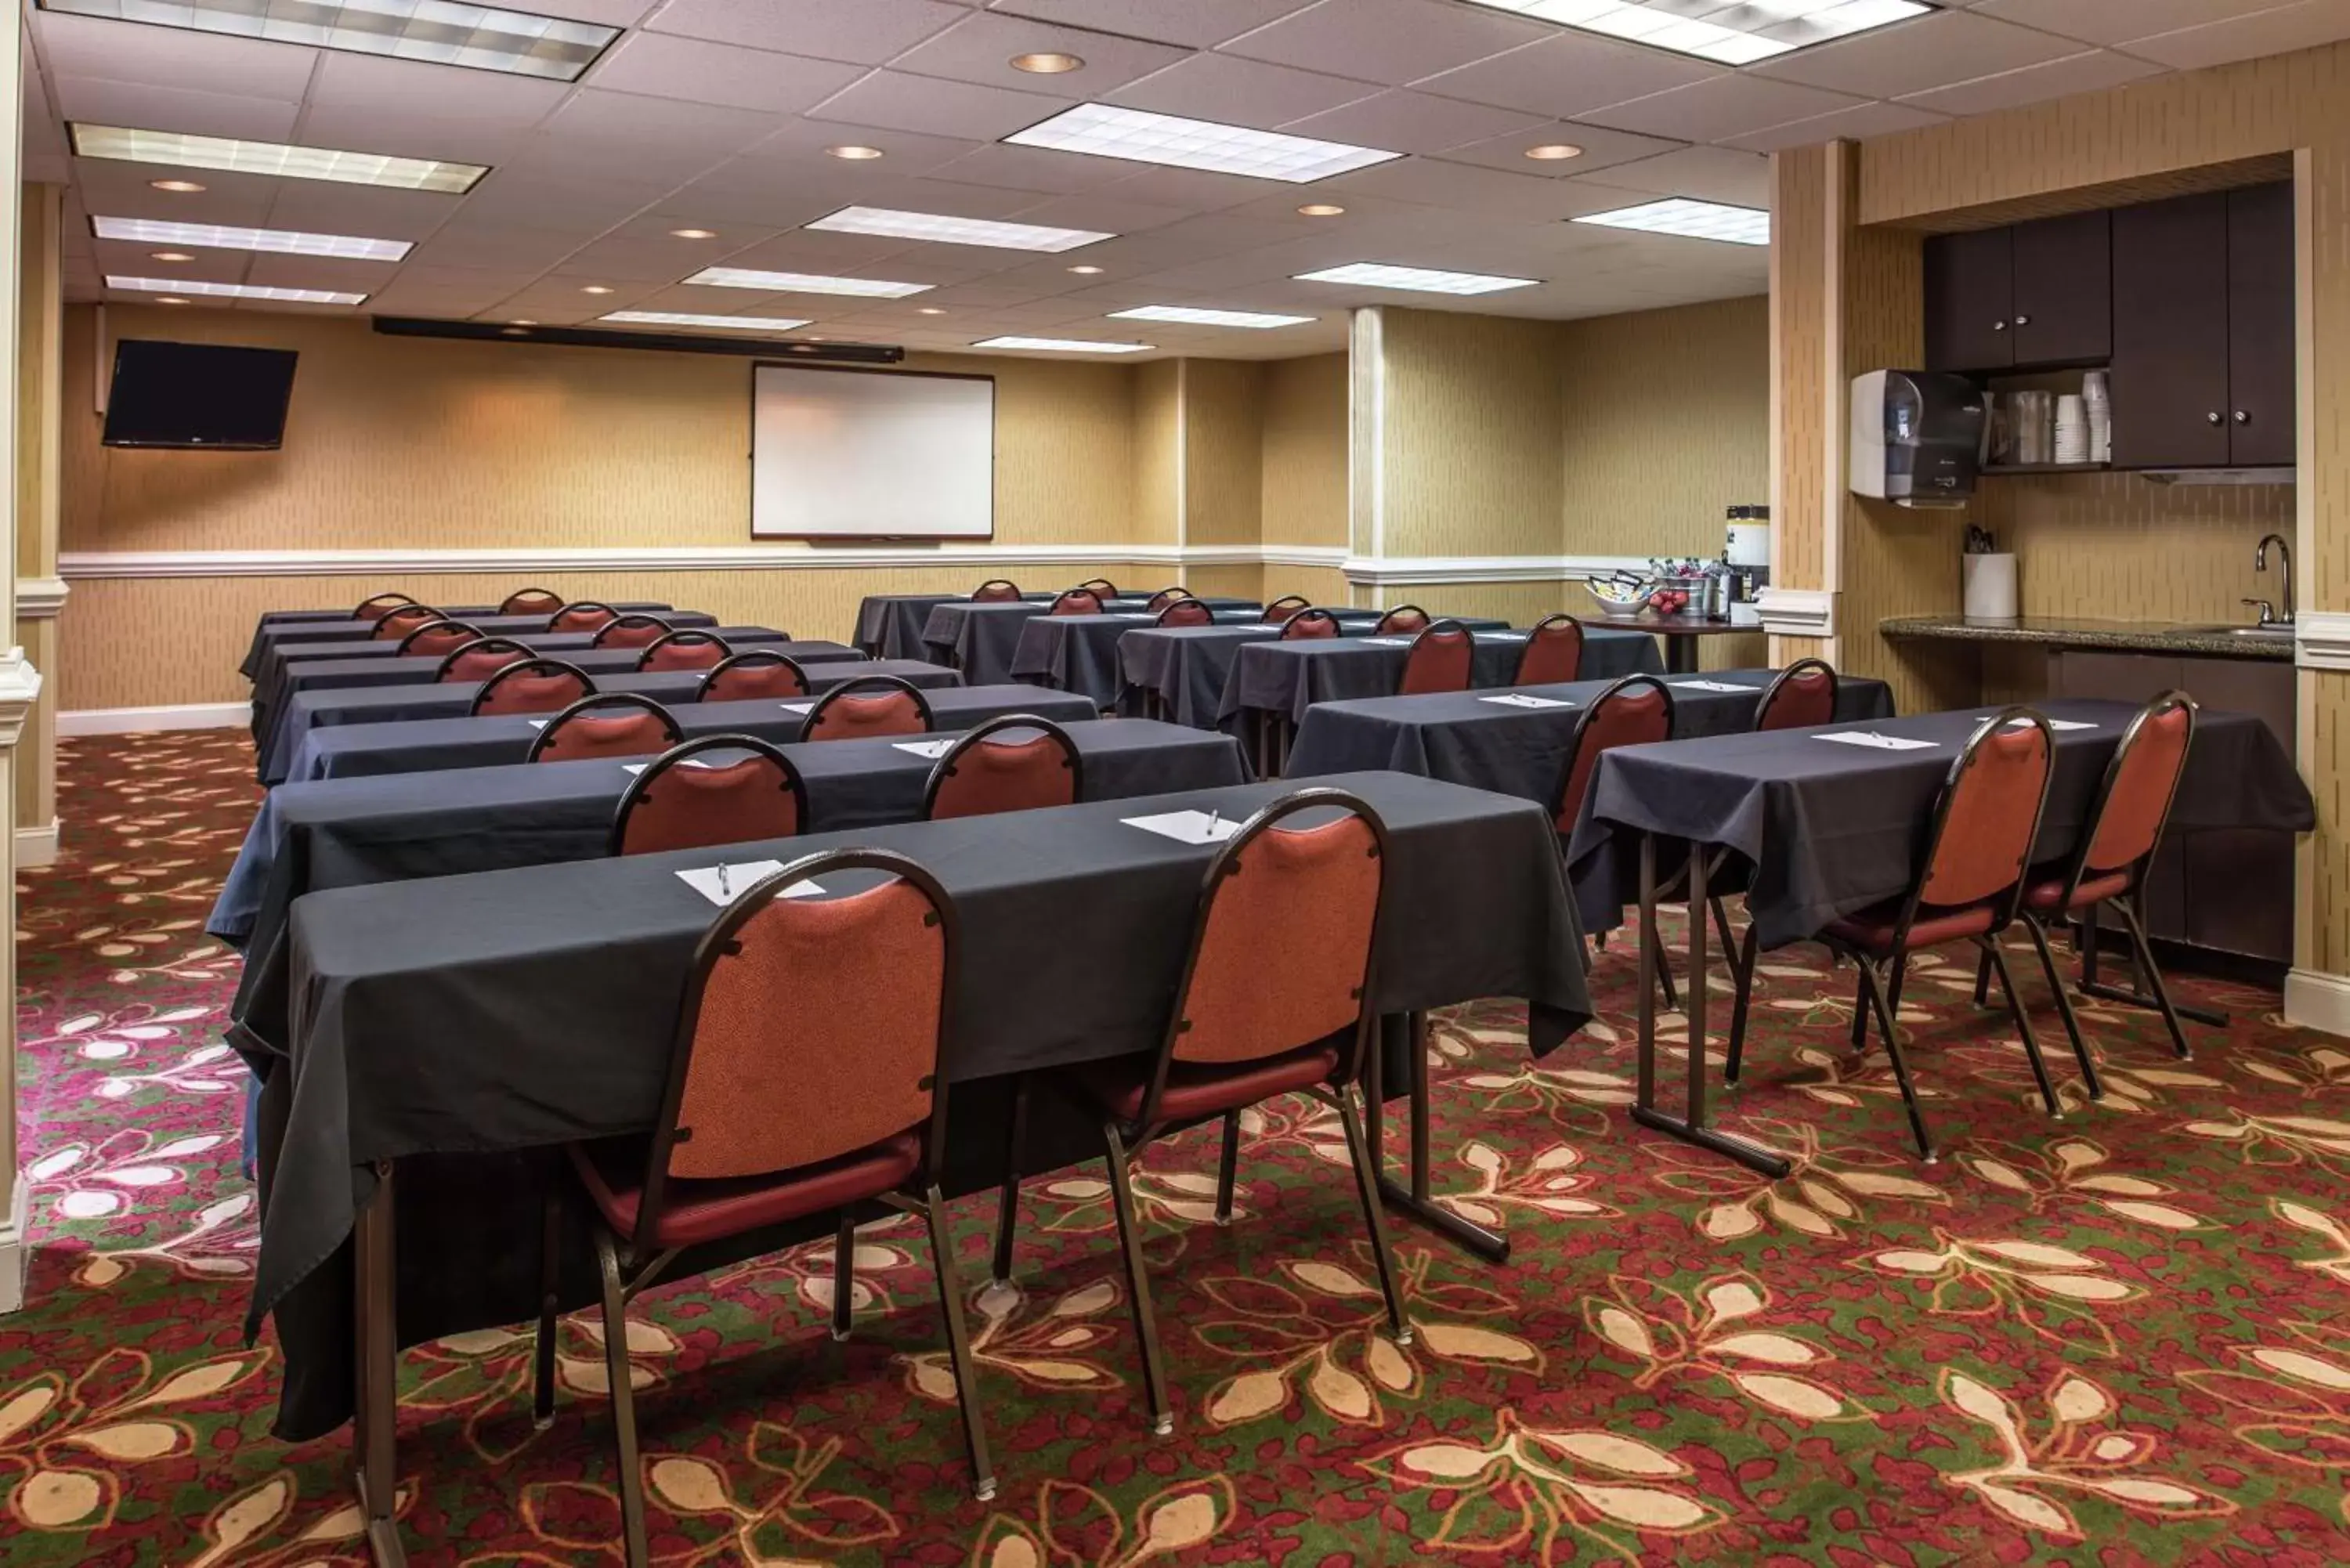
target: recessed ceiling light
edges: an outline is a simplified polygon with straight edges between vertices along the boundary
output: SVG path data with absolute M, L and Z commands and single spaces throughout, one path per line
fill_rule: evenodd
M 1368 263 L 1355 263 L 1295 275 L 1297 280 L 1345 284 L 1400 290 L 1468 296 L 1535 286 L 1540 280 Z
M 1099 265 L 1071 265 L 1066 270 L 1072 274 L 1083 275 L 1095 275 L 1102 274 L 1105 269 Z
M 681 228 L 670 231 L 671 236 L 690 240 L 704 240 L 717 237 L 715 232 L 701 228 Z
M 943 308 L 933 306 L 918 307 L 918 313 L 929 316 L 941 316 L 948 314 Z
M 582 286 L 580 292 L 591 295 L 608 295 L 615 291 L 610 286 L 590 285 Z
M 1930 7 L 1918 0 L 1476 0 L 1477 4 L 1610 37 L 1633 41 L 1731 66 L 1749 64 L 1925 14 Z
M 288 144 L 79 123 L 68 126 L 75 154 L 88 158 L 226 171 L 456 194 L 467 192 L 488 171 L 487 166 L 348 151 Z
M 166 250 L 151 253 L 151 259 L 169 263 L 184 263 L 194 260 L 193 254 L 185 252 Z
M 849 161 L 867 161 L 879 159 L 885 155 L 882 150 L 864 145 L 850 144 L 828 147 L 825 150 L 829 155 L 838 159 Z
M 205 192 L 208 188 L 201 182 L 174 179 L 159 179 L 149 182 L 151 189 L 174 193 L 193 193 Z
M 1061 252 L 1117 236 L 1111 234 L 974 219 L 851 205 L 804 226 L 810 230 L 857 234 L 922 241 L 1047 252 Z
M 219 249 L 325 256 L 377 261 L 400 261 L 413 247 L 412 242 L 275 230 L 95 215 L 89 222 L 98 239 L 185 244 Z
M 1080 69 L 1086 62 L 1080 57 L 1070 54 L 1056 52 L 1035 52 L 1012 57 L 1009 62 L 1013 68 L 1031 74 L 1062 74 Z
M 721 266 L 704 268 L 683 280 L 685 284 L 757 289 L 772 292 L 787 292 L 892 298 L 904 297 L 930 290 L 933 285 Z
M 1584 149 L 1577 145 L 1565 143 L 1546 143 L 1527 148 L 1523 154 L 1528 159 L 1538 161 L 1561 161 L 1573 159 L 1583 155 Z
M 304 0 L 300 3 L 261 5 L 239 0 L 38 0 L 44 10 L 491 70 L 568 82 L 577 79 L 621 31 L 618 28 L 522 12 L 438 0 Z
M 1298 214 L 1311 217 L 1333 217 L 1343 214 L 1347 209 L 1340 205 L 1324 202 L 1302 205 L 1297 209 Z
M 1110 158 L 1301 183 L 1398 159 L 1400 153 L 1087 102 L 1003 139 L 1006 142 Z
M 1770 243 L 1770 213 L 1763 210 L 1679 198 L 1672 198 L 1617 210 L 1576 217 L 1573 222 L 1758 246 Z
M 514 318 L 508 325 L 519 327 L 535 327 L 539 324 L 536 318 Z
M 981 348 L 1080 353 L 1122 354 L 1151 350 L 1154 346 L 1141 343 L 1085 340 L 1019 336 L 1000 336 L 972 343 L 972 347 Z
M 1131 319 L 1260 329 L 1314 323 L 1315 317 L 1169 306 L 1149 306 L 1108 313 L 1111 319 Z
M 106 287 L 131 292 L 182 293 L 208 296 L 263 300 L 285 303 L 354 306 L 363 303 L 367 296 L 361 293 L 292 288 L 238 284 L 215 283 L 184 279 L 160 279 L 134 276 L 107 275 L 104 280 Z
M 189 303 L 186 298 L 173 296 L 161 296 L 156 299 L 155 303 L 167 306 L 183 306 Z
M 600 316 L 600 321 L 624 324 L 691 327 L 729 330 L 750 330 L 780 332 L 809 325 L 808 318 L 770 317 L 754 316 L 646 311 L 618 311 Z

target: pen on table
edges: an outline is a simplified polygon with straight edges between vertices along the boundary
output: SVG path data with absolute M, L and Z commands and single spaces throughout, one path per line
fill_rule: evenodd
M 722 861 L 717 869 L 719 890 L 722 896 L 731 898 L 731 890 L 729 883 L 729 872 L 727 864 Z
M 1220 829 L 1220 819 L 1218 810 L 1211 806 L 1209 815 L 1209 834 L 1212 838 Z

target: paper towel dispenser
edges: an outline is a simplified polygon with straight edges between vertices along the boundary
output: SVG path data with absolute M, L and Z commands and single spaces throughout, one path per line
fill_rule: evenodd
M 1854 494 L 1915 506 L 1956 506 L 1970 499 L 1975 488 L 1984 422 L 1984 400 L 1980 389 L 1961 375 L 1885 369 L 1856 376 L 1851 383 L 1849 433 L 1849 488 Z

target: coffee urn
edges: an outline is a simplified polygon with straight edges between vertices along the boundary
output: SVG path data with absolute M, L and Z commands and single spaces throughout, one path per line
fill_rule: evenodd
M 1729 580 L 1729 618 L 1733 625 L 1752 626 L 1760 625 L 1759 590 L 1768 583 L 1771 543 L 1770 507 L 1759 504 L 1737 504 L 1727 508 L 1727 535 L 1723 561 Z

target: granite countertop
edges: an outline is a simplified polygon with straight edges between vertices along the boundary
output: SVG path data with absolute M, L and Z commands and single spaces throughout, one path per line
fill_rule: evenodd
M 1887 618 L 1878 627 L 1887 637 L 2027 643 L 2049 646 L 2293 661 L 2295 649 L 2291 628 L 2283 627 L 2263 633 L 2244 636 L 2230 628 L 2203 624 L 2048 617 L 2002 618 L 1922 616 Z

